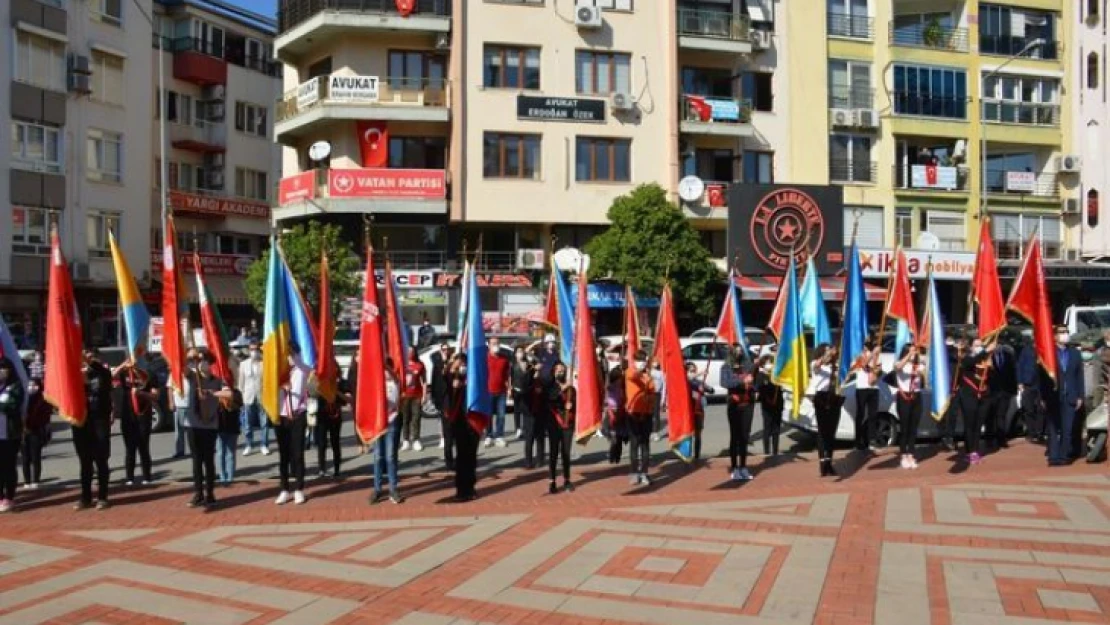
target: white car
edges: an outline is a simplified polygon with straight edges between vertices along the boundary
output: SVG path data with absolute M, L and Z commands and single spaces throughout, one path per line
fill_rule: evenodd
M 763 330 L 749 327 L 745 329 L 744 333 L 750 348 L 756 356 L 761 355 L 765 349 L 772 349 L 775 343 L 773 336 Z M 686 340 L 711 340 L 717 337 L 716 331 L 716 327 L 706 327 L 697 330 L 690 335 Z
M 727 394 L 725 389 L 720 386 L 721 369 L 727 365 L 728 359 L 729 346 L 723 343 L 716 342 L 711 338 L 692 338 L 680 339 L 683 361 L 694 363 L 697 368 L 697 375 L 702 376 L 706 384 L 713 389 L 712 393 L 706 394 L 708 399 L 724 398 Z

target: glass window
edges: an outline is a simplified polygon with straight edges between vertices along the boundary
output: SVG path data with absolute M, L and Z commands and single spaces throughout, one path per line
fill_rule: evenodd
M 391 50 L 388 56 L 389 75 L 388 80 L 390 88 L 396 90 L 408 89 L 409 90 L 420 89 L 428 85 L 437 86 L 441 85 L 445 73 L 446 59 L 442 54 L 427 51 L 413 50 L 407 51 Z
M 540 176 L 541 158 L 540 150 L 541 142 L 541 135 L 523 134 L 507 134 L 486 132 L 483 137 L 483 175 L 487 178 L 514 178 L 538 180 Z
M 122 105 L 124 101 L 124 59 L 113 55 L 93 50 L 91 57 L 92 73 L 91 79 L 92 91 L 91 97 L 98 101 L 111 104 Z
M 115 236 L 118 243 L 120 235 L 119 227 L 120 215 L 115 213 L 99 212 L 90 212 L 87 217 L 87 243 L 90 255 L 94 257 L 110 257 L 109 233 Z
M 1086 83 L 1089 89 L 1097 89 L 1099 84 L 1099 63 L 1098 54 L 1095 52 L 1090 52 L 1087 57 Z
M 446 164 L 447 139 L 443 137 L 411 137 L 393 136 L 389 138 L 388 161 L 388 167 L 393 168 L 438 169 L 444 169 Z
M 856 243 L 863 248 L 880 248 L 884 247 L 885 232 L 884 211 L 883 207 L 865 206 L 845 206 L 843 216 L 844 222 L 844 245 L 849 246 L 852 242 L 852 230 L 856 230 Z
M 483 56 L 483 86 L 493 88 L 540 89 L 540 49 L 536 47 L 521 47 L 494 45 L 486 44 Z
M 18 29 L 15 34 L 14 63 L 14 80 L 47 89 L 58 91 L 67 91 L 65 43 L 42 37 Z
M 586 50 L 579 50 L 576 54 L 576 85 L 578 93 L 588 95 L 609 95 L 613 93 L 631 93 L 631 55 L 624 53 L 597 52 Z
M 871 64 L 842 60 L 831 59 L 828 64 L 829 82 L 829 108 L 871 108 L 873 104 L 871 89 Z
M 267 111 L 266 107 L 237 100 L 235 112 L 235 126 L 238 131 L 256 135 L 260 137 L 268 137 L 267 116 Z
M 268 197 L 268 190 L 267 173 L 265 172 L 240 167 L 236 169 L 235 192 L 238 197 L 262 201 L 266 201 Z
M 582 182 L 627 182 L 631 180 L 630 149 L 631 141 L 627 139 L 597 138 L 590 137 L 577 137 L 576 142 L 576 180 Z
M 924 67 L 904 65 L 896 65 L 894 69 L 895 87 L 893 96 L 895 113 L 900 114 L 966 119 L 967 93 L 965 71 L 934 67 Z
M 685 67 L 682 70 L 682 90 L 684 94 L 695 95 L 710 97 L 733 98 L 734 96 L 732 72 L 726 69 Z
M 904 249 L 909 249 L 913 248 L 913 209 L 900 207 L 896 209 L 895 222 L 895 235 L 897 244 Z
M 100 17 L 101 21 L 112 24 L 121 25 L 123 19 L 122 0 L 96 0 L 96 10 Z
M 96 181 L 118 183 L 122 182 L 122 150 L 123 138 L 121 134 L 95 129 L 89 129 L 87 137 L 87 157 L 88 179 Z
M 31 207 L 13 206 L 13 214 L 12 247 L 13 252 L 20 254 L 45 255 L 49 254 L 49 243 L 48 236 L 50 225 L 57 216 L 56 212 L 41 208 Z
M 929 211 L 926 216 L 927 222 L 927 229 L 940 240 L 940 249 L 946 251 L 965 251 L 966 241 L 965 215 L 961 213 L 938 211 Z
M 1056 16 L 1050 12 L 987 4 L 981 4 L 979 21 L 980 39 L 980 52 L 1007 56 L 1016 55 L 1024 52 L 1024 56 L 1035 58 L 1056 59 L 1058 52 L 1055 33 L 1055 24 Z M 1026 50 L 1026 46 L 1038 39 L 1045 41 L 1043 45 Z
M 987 153 L 987 189 L 994 192 L 1002 192 L 1006 190 L 1006 172 L 1034 172 L 1038 171 L 1036 155 L 1031 152 L 1023 153 L 995 154 Z
M 750 151 L 745 151 L 743 155 L 744 182 L 753 183 L 770 184 L 774 182 L 773 169 L 773 153 L 768 152 Z
M 830 136 L 829 153 L 830 181 L 837 182 L 875 182 L 873 172 L 871 156 L 872 137 L 863 135 L 837 134 Z
M 741 77 L 741 97 L 750 102 L 754 110 L 768 112 L 773 110 L 772 74 L 767 72 L 744 72 Z
M 16 168 L 55 173 L 62 172 L 62 153 L 61 132 L 60 128 L 18 121 L 13 121 L 11 125 L 12 131 L 12 155 L 13 163 Z
M 1086 218 L 1088 227 L 1094 228 L 1098 226 L 1099 220 L 1099 194 L 1097 190 L 1092 189 L 1087 192 L 1086 205 Z

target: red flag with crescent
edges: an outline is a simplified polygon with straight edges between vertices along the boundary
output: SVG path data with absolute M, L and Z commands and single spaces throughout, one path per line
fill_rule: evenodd
M 406 17 L 413 13 L 415 8 L 415 0 L 396 0 L 397 10 L 402 17 Z
M 388 167 L 388 156 L 389 134 L 386 122 L 373 120 L 357 121 L 357 127 L 361 156 L 362 166 L 367 168 Z

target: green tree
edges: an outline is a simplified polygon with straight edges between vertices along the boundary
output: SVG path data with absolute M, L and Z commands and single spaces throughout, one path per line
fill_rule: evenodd
M 722 280 L 721 272 L 713 265 L 708 251 L 678 206 L 668 200 L 664 189 L 655 183 L 638 186 L 631 194 L 618 197 L 608 211 L 609 229 L 592 239 L 584 248 L 591 258 L 589 274 L 591 278 L 610 276 L 644 294 L 659 293 L 668 271 L 677 306 L 704 317 L 713 316 L 717 306 L 715 285 Z
M 297 226 L 280 237 L 280 244 L 285 258 L 303 296 L 316 311 L 319 304 L 320 269 L 321 249 L 327 253 L 333 313 L 338 314 L 341 300 L 359 295 L 361 286 L 359 273 L 361 262 L 348 243 L 342 240 L 340 226 L 309 222 Z M 271 251 L 267 250 L 262 257 L 251 264 L 245 283 L 247 296 L 252 305 L 260 312 L 264 312 L 268 266 Z

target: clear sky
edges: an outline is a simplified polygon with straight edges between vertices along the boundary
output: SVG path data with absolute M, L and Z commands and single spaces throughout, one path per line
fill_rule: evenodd
M 226 0 L 228 3 L 240 6 L 249 10 L 271 17 L 276 17 L 276 10 L 277 0 Z

